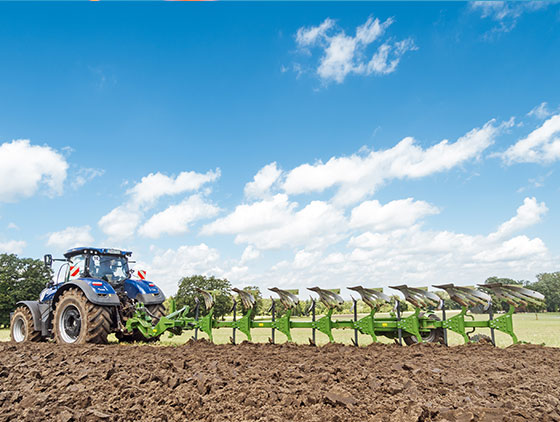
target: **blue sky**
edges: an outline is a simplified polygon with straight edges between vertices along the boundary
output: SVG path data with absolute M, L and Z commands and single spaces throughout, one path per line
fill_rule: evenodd
M 172 294 L 179 276 L 201 273 L 227 277 L 236 285 L 341 287 L 358 283 L 382 287 L 396 282 L 418 285 L 446 282 L 474 285 L 493 275 L 532 280 L 538 272 L 558 270 L 560 210 L 558 168 L 560 157 L 560 5 L 544 3 L 203 3 L 160 3 L 126 4 L 100 3 L 0 3 L 0 251 L 35 257 L 85 243 L 130 249 L 151 278 Z

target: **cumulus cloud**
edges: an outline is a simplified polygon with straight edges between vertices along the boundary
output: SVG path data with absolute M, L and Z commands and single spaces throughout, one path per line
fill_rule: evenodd
M 48 233 L 47 246 L 53 247 L 59 250 L 64 250 L 81 246 L 88 246 L 92 244 L 94 240 L 91 234 L 91 227 L 88 225 L 84 226 L 76 227 L 71 226 L 61 231 Z
M 276 161 L 263 167 L 254 177 L 252 182 L 247 183 L 244 189 L 245 195 L 249 198 L 262 198 L 270 195 L 270 189 L 275 184 L 282 173 L 277 167 Z
M 526 137 L 520 140 L 508 148 L 505 152 L 501 154 L 501 157 L 506 164 L 521 163 L 550 163 L 560 159 L 560 113 L 549 118 L 539 127 L 533 131 Z
M 249 261 L 255 260 L 256 259 L 260 257 L 260 251 L 253 246 L 252 245 L 248 245 L 243 252 L 241 259 L 241 263 L 243 264 Z
M 146 237 L 155 238 L 159 237 L 163 234 L 175 235 L 185 233 L 188 231 L 190 223 L 203 218 L 210 218 L 215 216 L 219 213 L 219 208 L 205 201 L 201 195 L 193 195 L 176 205 L 173 205 L 149 218 L 147 222 L 142 225 L 139 230 L 139 234 Z
M 126 192 L 134 203 L 140 205 L 150 205 L 156 202 L 160 198 L 167 195 L 175 195 L 191 191 L 197 191 L 205 184 L 217 180 L 220 176 L 220 169 L 213 170 L 203 174 L 192 171 L 188 172 L 182 172 L 175 177 L 170 177 L 159 172 L 150 174 L 142 178 L 140 182 Z
M 0 253 L 15 254 L 21 254 L 26 245 L 26 241 L 22 241 L 10 240 L 11 241 L 0 242 Z
M 377 232 L 370 230 L 354 234 L 348 242 L 346 251 L 306 250 L 296 251 L 291 260 L 283 259 L 266 272 L 267 279 L 274 279 L 276 283 L 288 287 L 301 289 L 317 283 L 326 288 L 343 287 L 360 283 L 366 286 L 379 287 L 402 283 L 423 286 L 448 282 L 460 284 L 473 284 L 482 282 L 491 275 L 501 275 L 516 278 L 531 278 L 538 272 L 554 270 L 557 261 L 552 257 L 541 239 L 521 235 L 511 238 L 513 232 L 537 223 L 537 219 L 525 219 L 525 222 L 516 224 L 516 230 L 510 230 L 501 237 L 478 234 L 473 235 L 449 231 L 425 230 L 418 224 Z M 528 206 L 526 201 L 516 215 L 519 220 Z M 507 222 L 500 226 L 509 226 Z
M 298 203 L 290 202 L 286 194 L 278 194 L 271 198 L 249 204 L 238 205 L 233 212 L 226 216 L 206 225 L 202 228 L 201 233 L 206 235 L 219 234 L 234 234 L 236 243 L 244 243 L 251 244 L 262 250 L 296 246 L 305 244 L 310 248 L 324 247 L 341 239 L 341 233 L 346 230 L 347 223 L 342 211 L 323 201 L 314 201 L 297 211 Z
M 45 193 L 52 197 L 62 194 L 64 182 L 67 174 L 68 164 L 63 156 L 48 146 L 32 145 L 29 140 L 15 140 L 9 143 L 0 144 L 0 202 L 14 202 L 20 199 L 33 196 L 40 188 L 45 187 Z
M 428 215 L 440 213 L 438 208 L 424 201 L 416 201 L 412 198 L 408 198 L 403 200 L 393 200 L 383 206 L 378 200 L 367 201 L 363 202 L 352 210 L 350 221 L 350 227 L 357 228 L 368 228 L 375 231 L 385 231 L 402 227 L 407 227 L 411 226 L 424 217 Z
M 298 48 L 312 56 L 311 49 L 319 49 L 321 55 L 316 70 L 317 75 L 325 82 L 334 81 L 341 84 L 350 73 L 364 75 L 378 74 L 380 75 L 394 72 L 401 58 L 407 51 L 418 49 L 411 38 L 395 42 L 388 39 L 381 44 L 368 60 L 368 51 L 371 44 L 380 39 L 393 22 L 392 17 L 382 22 L 377 18 L 369 17 L 365 23 L 357 27 L 354 35 L 347 35 L 343 29 L 337 28 L 334 20 L 328 18 L 318 26 L 304 27 L 299 28 L 295 37 Z
M 530 239 L 526 236 L 519 236 L 506 241 L 505 241 L 497 247 L 481 252 L 473 257 L 476 260 L 487 262 L 512 261 L 512 260 L 529 258 L 534 255 L 545 253 L 547 250 L 542 240 L 538 238 Z
M 142 216 L 140 212 L 129 208 L 125 206 L 120 206 L 115 208 L 105 215 L 99 220 L 98 224 L 102 231 L 112 239 L 119 240 L 130 238 L 134 235 L 136 229 L 140 223 Z
M 183 245 L 176 249 L 156 250 L 153 251 L 154 256 L 151 262 L 138 262 L 134 268 L 146 270 L 148 279 L 156 281 L 166 294 L 173 294 L 177 289 L 177 285 L 182 277 L 199 274 L 220 276 L 225 273 L 219 266 L 219 261 L 220 255 L 218 250 L 210 247 L 204 243 L 197 245 Z
M 531 226 L 541 221 L 542 217 L 547 213 L 548 209 L 545 203 L 543 202 L 538 203 L 535 197 L 528 197 L 524 199 L 524 203 L 517 210 L 516 215 L 509 220 L 500 225 L 497 231 L 489 235 L 489 239 L 501 239 L 523 229 Z
M 119 240 L 130 238 L 134 235 L 146 212 L 155 206 L 158 200 L 163 197 L 176 195 L 191 191 L 197 191 L 206 184 L 217 180 L 220 176 L 220 169 L 203 174 L 192 171 L 188 172 L 182 172 L 175 177 L 168 176 L 159 172 L 151 173 L 125 192 L 128 200 L 123 204 L 113 209 L 99 220 L 98 224 L 102 231 L 112 239 Z M 164 233 L 181 233 L 187 230 L 188 223 L 192 221 L 193 206 L 196 199 L 192 199 L 192 204 L 187 201 L 170 207 L 163 211 L 152 216 L 142 227 L 142 235 L 150 237 L 158 237 Z M 167 218 L 178 218 L 177 221 L 166 221 Z M 211 212 L 211 216 L 215 215 L 214 210 L 210 211 L 207 207 L 206 211 Z
M 339 189 L 334 199 L 336 203 L 344 204 L 353 203 L 376 191 L 379 186 L 392 179 L 419 178 L 435 173 L 445 171 L 477 157 L 494 142 L 495 137 L 500 133 L 505 124 L 497 125 L 492 119 L 481 128 L 473 129 L 453 143 L 446 140 L 423 150 L 412 137 L 405 138 L 392 148 L 384 150 L 372 151 L 365 155 L 356 154 L 346 157 L 333 157 L 325 163 L 303 164 L 288 172 L 282 186 L 287 194 L 298 194 L 323 191 L 337 185 Z

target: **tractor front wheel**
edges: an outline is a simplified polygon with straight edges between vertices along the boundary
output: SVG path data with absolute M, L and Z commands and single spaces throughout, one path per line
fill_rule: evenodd
M 61 344 L 77 344 L 92 343 L 103 344 L 107 343 L 107 337 L 111 329 L 111 308 L 104 306 L 99 306 L 89 302 L 83 293 L 76 289 L 70 289 L 63 293 L 58 302 L 54 314 L 53 327 L 56 341 Z
M 36 342 L 41 340 L 41 331 L 34 331 L 34 325 L 32 315 L 29 309 L 25 306 L 20 306 L 14 311 L 10 325 L 11 331 L 10 329 L 11 340 L 15 342 L 25 342 L 27 341 Z

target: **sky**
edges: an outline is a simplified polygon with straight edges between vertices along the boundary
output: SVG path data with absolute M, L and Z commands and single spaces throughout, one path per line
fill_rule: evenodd
M 537 273 L 559 271 L 560 167 L 560 4 L 535 2 L 335 3 L 33 3 L 1 2 L 0 15 L 0 252 L 39 259 L 47 252 L 59 257 L 68 248 L 79 246 L 115 247 L 134 251 L 135 269 L 141 269 L 168 294 L 174 294 L 180 277 L 201 274 L 228 278 L 233 285 L 288 288 L 409 285 L 418 286 L 447 283 L 474 285 L 493 275 L 533 281 Z

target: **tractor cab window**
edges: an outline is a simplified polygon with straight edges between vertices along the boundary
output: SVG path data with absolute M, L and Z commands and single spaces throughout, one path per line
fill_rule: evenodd
M 113 256 L 94 255 L 90 257 L 89 264 L 89 272 L 92 278 L 96 278 L 103 279 L 111 283 L 116 282 L 121 282 L 129 277 L 129 272 L 127 260 L 125 257 Z
M 73 280 L 79 278 L 83 275 L 85 267 L 85 255 L 78 255 L 73 257 L 69 261 L 69 274 L 68 279 Z

